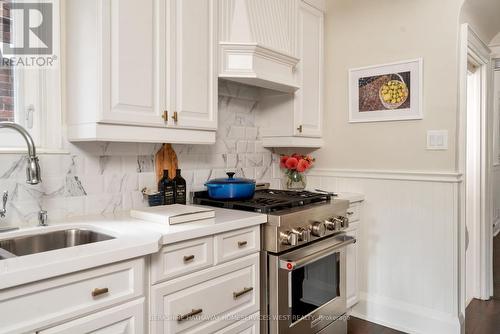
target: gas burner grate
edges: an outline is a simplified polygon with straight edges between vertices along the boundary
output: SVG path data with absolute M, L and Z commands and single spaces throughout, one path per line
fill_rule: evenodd
M 269 213 L 273 212 L 321 202 L 327 202 L 331 200 L 331 196 L 328 194 L 323 194 L 304 191 L 289 191 L 281 190 L 266 189 L 256 191 L 253 198 L 248 200 L 221 200 L 209 199 L 207 191 L 195 192 L 193 200 L 195 204 L 246 211 L 249 211 L 263 213 Z

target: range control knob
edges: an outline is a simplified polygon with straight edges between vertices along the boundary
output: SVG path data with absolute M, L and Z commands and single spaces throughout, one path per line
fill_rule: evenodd
M 324 222 L 314 222 L 311 226 L 311 234 L 317 237 L 322 237 L 325 235 L 326 231 L 326 226 Z
M 297 240 L 298 238 L 296 234 L 290 231 L 285 231 L 287 232 L 281 232 L 280 235 L 280 243 L 283 245 L 288 245 L 293 246 L 297 245 Z
M 299 242 L 308 240 L 309 231 L 303 228 L 299 227 L 292 229 L 292 233 L 296 235 Z
M 340 230 L 340 222 L 339 222 L 333 218 L 325 221 L 325 225 L 328 230 L 331 231 L 336 231 Z
M 349 219 L 346 217 L 342 216 L 338 216 L 336 219 L 340 222 L 342 228 L 345 229 L 349 227 Z

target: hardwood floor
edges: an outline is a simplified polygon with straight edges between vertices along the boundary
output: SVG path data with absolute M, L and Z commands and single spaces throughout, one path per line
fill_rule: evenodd
M 468 306 L 466 311 L 465 328 L 466 326 L 465 334 L 500 334 L 500 300 L 496 299 L 493 299 L 489 301 L 483 301 L 474 299 Z
M 405 334 L 405 333 L 375 324 L 359 319 L 351 317 L 348 322 L 348 334 Z
M 500 235 L 498 235 L 494 238 L 493 263 L 494 287 L 494 298 L 489 301 L 473 300 L 467 308 L 466 313 L 465 328 L 466 326 L 466 334 L 500 334 Z

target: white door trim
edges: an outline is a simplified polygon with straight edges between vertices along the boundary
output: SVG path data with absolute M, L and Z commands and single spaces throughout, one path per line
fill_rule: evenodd
M 462 24 L 461 29 L 460 41 L 459 80 L 460 88 L 459 101 L 459 127 L 458 150 L 457 155 L 459 172 L 466 175 L 466 160 L 467 134 L 466 130 L 467 104 L 467 67 L 468 59 L 472 57 L 475 61 L 481 65 L 483 90 L 481 114 L 481 181 L 478 193 L 474 195 L 480 197 L 480 230 L 478 240 L 478 261 L 480 270 L 478 284 L 479 298 L 487 300 L 491 297 L 492 285 L 492 221 L 491 204 L 492 196 L 490 182 L 491 150 L 490 136 L 491 132 L 491 104 L 490 100 L 491 80 L 491 64 L 490 59 L 491 51 L 480 39 L 468 24 Z M 466 302 L 466 252 L 465 246 L 466 240 L 466 194 L 465 190 L 466 182 L 463 182 L 460 186 L 459 219 L 458 252 L 458 265 L 460 273 L 458 299 L 459 310 L 462 316 L 465 312 Z

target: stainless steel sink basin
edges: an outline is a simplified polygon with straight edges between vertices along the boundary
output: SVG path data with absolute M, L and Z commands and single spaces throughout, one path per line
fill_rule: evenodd
M 0 240 L 0 260 L 17 256 L 21 256 L 44 252 L 87 244 L 114 239 L 114 237 L 101 233 L 90 230 L 82 229 L 69 229 L 65 230 L 62 230 L 27 236 L 23 236 L 10 239 Z

